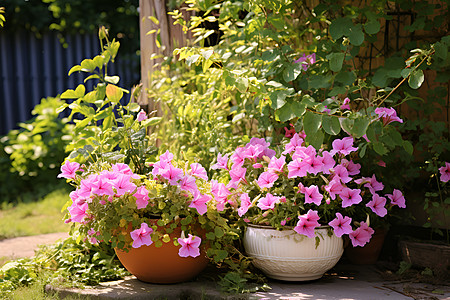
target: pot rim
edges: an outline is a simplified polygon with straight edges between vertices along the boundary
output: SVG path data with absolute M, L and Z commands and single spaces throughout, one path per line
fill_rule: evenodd
M 285 226 L 280 230 L 279 230 L 275 228 L 270 225 L 261 225 L 249 223 L 247 223 L 247 225 L 248 227 L 264 229 L 271 230 L 279 231 L 288 230 L 292 230 L 295 228 L 292 226 Z M 331 226 L 329 225 L 322 225 L 314 228 L 317 229 L 331 229 Z

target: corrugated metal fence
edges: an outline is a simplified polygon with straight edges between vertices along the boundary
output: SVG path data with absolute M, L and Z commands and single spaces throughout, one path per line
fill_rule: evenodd
M 17 127 L 17 122 L 23 122 L 31 118 L 31 112 L 34 106 L 43 98 L 60 94 L 69 88 L 73 89 L 87 77 L 83 74 L 75 73 L 68 77 L 68 72 L 72 66 L 78 64 L 85 58 L 91 58 L 100 53 L 100 47 L 98 38 L 95 34 L 67 36 L 66 40 L 69 46 L 64 48 L 55 33 L 47 33 L 40 39 L 36 38 L 34 33 L 22 31 L 13 33 L 5 32 L 0 32 L 0 135 L 4 135 L 10 130 Z M 139 58 L 122 59 L 120 51 L 114 64 L 108 66 L 108 75 L 117 75 L 121 78 L 119 85 L 128 89 L 139 82 L 140 77 L 139 64 Z

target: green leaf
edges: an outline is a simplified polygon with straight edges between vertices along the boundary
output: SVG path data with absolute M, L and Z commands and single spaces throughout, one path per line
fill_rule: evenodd
M 302 65 L 301 64 L 293 63 L 295 64 L 288 65 L 284 70 L 282 74 L 285 81 L 288 82 L 295 80 L 300 74 L 302 69 Z
M 119 82 L 120 78 L 119 76 L 105 76 L 105 81 L 109 83 L 116 84 Z
M 93 71 L 96 67 L 96 65 L 92 59 L 84 59 L 80 64 L 82 69 L 80 70 L 85 71 Z
M 216 237 L 220 238 L 220 237 L 224 236 L 224 231 L 219 227 L 215 227 L 214 232 Z
M 339 72 L 342 68 L 343 63 L 344 59 L 344 53 L 340 52 L 336 53 L 332 53 L 326 56 L 327 59 L 329 59 L 329 65 L 331 70 L 335 72 Z
M 214 255 L 214 259 L 217 263 L 218 262 L 225 259 L 228 255 L 228 252 L 225 250 L 222 249 L 217 251 L 215 257 Z
M 69 76 L 73 73 L 79 71 L 81 71 L 82 67 L 80 65 L 76 65 L 74 66 L 69 70 L 68 75 Z
M 147 17 L 156 25 L 159 25 L 159 21 L 156 17 L 152 16 Z
M 336 40 L 343 36 L 348 34 L 349 32 L 349 28 L 353 26 L 353 21 L 352 23 L 351 19 L 344 17 L 346 18 L 338 18 L 336 19 L 330 24 L 329 29 L 330 34 L 333 39 Z
M 412 143 L 406 140 L 403 140 L 403 147 L 406 152 L 411 155 L 413 154 L 413 150 L 414 150 Z
M 360 24 L 356 24 L 358 25 L 351 26 L 349 29 L 349 32 L 348 37 L 351 44 L 355 46 L 360 46 L 364 41 L 364 34 L 363 32 Z
M 209 50 L 201 51 L 201 54 L 205 60 L 207 60 L 211 57 L 214 52 L 214 50 L 212 49 Z
M 288 91 L 284 90 L 278 90 L 270 94 L 271 103 L 271 107 L 275 110 L 279 109 L 284 106 L 286 102 L 285 100 L 288 94 Z
M 307 142 L 315 148 L 318 149 L 320 149 L 323 143 L 324 137 L 324 133 L 320 130 L 313 135 L 306 136 L 306 142 Z
M 278 117 L 280 121 L 281 122 L 285 122 L 295 118 L 295 117 L 299 117 L 303 115 L 305 112 L 305 105 L 301 103 L 294 101 L 296 102 L 288 102 L 280 108 L 277 112 Z
M 197 62 L 197 61 L 200 57 L 201 56 L 197 54 L 193 54 L 195 55 L 192 55 L 186 58 L 186 64 L 189 66 L 193 65 L 192 64 Z
M 115 102 L 119 102 L 123 95 L 123 91 L 118 87 L 112 84 L 108 84 L 106 87 L 106 95 L 110 101 Z
M 447 58 L 449 52 L 446 46 L 440 42 L 438 42 L 434 44 L 435 53 L 435 57 L 436 56 L 441 59 L 445 61 Z
M 330 116 L 324 115 L 322 117 L 322 126 L 325 132 L 330 135 L 332 136 L 336 135 L 340 133 L 341 127 L 339 122 L 339 118 Z
M 322 115 L 314 113 L 310 111 L 306 111 L 306 112 L 303 119 L 304 132 L 305 131 L 307 137 L 316 134 L 321 125 L 322 121 Z
M 149 126 L 153 126 L 159 123 L 163 119 L 160 117 L 151 117 L 153 118 L 149 118 L 141 122 L 141 126 L 145 127 L 144 128 Z
M 248 84 L 248 79 L 245 77 L 238 77 L 236 80 L 236 88 L 242 93 L 246 92 L 248 88 L 249 82 Z
M 76 99 L 81 98 L 84 96 L 85 92 L 85 86 L 81 84 L 77 86 L 77 87 L 75 90 L 69 89 L 62 93 L 61 95 L 61 99 Z
M 341 127 L 342 129 L 349 134 L 351 134 L 353 130 L 354 122 L 354 120 L 353 119 L 345 118 L 339 118 L 339 123 L 340 121 Z
M 374 142 L 373 145 L 374 151 L 378 154 L 382 156 L 386 154 L 387 152 L 388 154 L 388 151 L 386 147 L 380 142 Z
M 375 34 L 379 32 L 381 27 L 380 23 L 375 19 L 369 19 L 367 23 L 365 24 L 364 25 L 364 30 L 365 30 L 367 34 Z
M 369 125 L 370 121 L 368 118 L 366 118 L 362 117 L 364 118 L 359 118 L 355 120 L 352 132 L 352 136 L 353 135 L 357 138 L 359 138 L 366 134 L 367 129 Z
M 408 80 L 408 82 L 409 86 L 413 89 L 417 89 L 421 86 L 424 81 L 424 75 L 422 70 L 418 69 L 415 69 L 411 74 Z

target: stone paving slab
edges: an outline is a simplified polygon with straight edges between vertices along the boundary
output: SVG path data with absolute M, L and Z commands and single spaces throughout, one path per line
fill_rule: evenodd
M 35 255 L 35 250 L 38 250 L 39 245 L 50 244 L 54 243 L 58 240 L 68 238 L 69 234 L 66 232 L 62 233 L 52 233 L 40 235 L 32 236 L 20 237 L 2 240 L 0 242 L 0 257 L 2 258 L 13 259 L 27 257 L 31 257 Z
M 450 286 L 434 286 L 418 283 L 383 281 L 377 272 L 375 266 L 357 266 L 344 264 L 336 267 L 333 271 L 328 273 L 321 279 L 309 282 L 286 282 L 271 280 L 267 283 L 272 289 L 267 291 L 241 295 L 228 295 L 221 293 L 216 283 L 202 279 L 197 281 L 168 285 L 163 285 L 143 283 L 132 276 L 123 280 L 100 284 L 100 286 L 83 289 L 67 289 L 47 286 L 46 291 L 50 293 L 58 292 L 59 296 L 63 298 L 70 295 L 79 295 L 91 299 L 218 299 L 230 300 L 235 299 L 247 299 L 251 300 L 270 299 L 310 300 L 315 299 L 331 300 L 338 299 L 398 300 L 407 299 L 425 299 L 439 300 L 450 299 Z M 439 294 L 433 293 L 438 290 Z

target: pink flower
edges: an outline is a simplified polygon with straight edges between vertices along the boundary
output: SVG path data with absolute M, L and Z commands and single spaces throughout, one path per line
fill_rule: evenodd
M 384 197 L 382 197 L 376 194 L 374 194 L 371 201 L 369 201 L 366 205 L 366 207 L 368 207 L 376 214 L 381 217 L 384 217 L 387 213 L 387 209 L 385 208 L 386 202 L 386 198 Z
M 132 246 L 134 248 L 138 248 L 142 246 L 142 245 L 146 245 L 148 246 L 152 244 L 151 235 L 153 231 L 153 229 L 149 227 L 146 223 L 141 223 L 141 227 L 129 233 L 133 241 Z
M 139 123 L 140 122 L 147 119 L 147 115 L 145 111 L 143 110 L 141 110 L 138 114 L 136 119 Z
M 272 195 L 273 194 L 267 193 L 267 195 L 259 200 L 257 205 L 260 209 L 264 210 L 271 209 L 273 210 L 275 208 L 275 204 L 280 202 L 280 198 Z
M 353 138 L 351 137 L 346 137 L 342 139 L 335 139 L 332 143 L 332 145 L 333 149 L 329 152 L 333 155 L 337 153 L 343 154 L 345 156 L 353 152 L 358 150 L 358 148 L 353 147 Z
M 204 180 L 208 180 L 207 172 L 206 171 L 204 167 L 199 163 L 194 163 L 190 165 L 191 168 L 190 173 L 191 175 Z
M 238 213 L 239 217 L 241 217 L 247 212 L 249 207 L 251 206 L 251 202 L 249 197 L 247 193 L 243 193 L 245 194 L 241 194 L 240 199 L 240 206 L 238 209 Z
M 383 161 L 381 160 L 377 162 L 377 166 L 378 165 L 382 167 L 386 167 L 386 163 Z
M 313 53 L 309 55 L 306 56 L 304 52 L 303 55 L 299 58 L 296 60 L 294 60 L 294 63 L 301 63 L 302 65 L 303 70 L 306 71 L 310 66 L 316 62 L 316 57 L 315 53 Z
M 173 159 L 174 155 L 167 150 L 166 151 L 166 152 L 159 157 L 160 161 L 166 163 L 171 163 L 171 162 Z
M 148 195 L 149 192 L 148 191 L 145 186 L 139 186 L 135 194 L 132 195 L 136 198 L 136 201 L 137 209 L 141 209 L 147 207 L 149 198 Z
M 439 169 L 440 175 L 441 173 L 440 181 L 444 182 L 448 182 L 450 179 L 450 164 L 449 162 L 445 162 L 445 166 L 440 167 Z
M 241 181 L 245 181 L 245 176 L 247 169 L 242 167 L 238 165 L 238 166 L 233 165 L 232 169 L 229 172 L 231 179 L 232 182 L 238 183 Z
M 239 165 L 243 163 L 244 161 L 244 153 L 246 150 L 246 149 L 242 147 L 237 147 L 239 148 L 236 148 L 230 159 L 232 160 L 235 165 Z
M 342 235 L 351 233 L 353 231 L 351 225 L 350 226 L 352 219 L 347 216 L 343 217 L 339 212 L 335 214 L 337 218 L 333 219 L 332 221 L 328 223 L 332 228 L 333 226 L 334 233 L 337 237 L 341 237 Z
M 272 157 L 268 165 L 268 172 L 275 173 L 282 173 L 285 163 L 285 156 L 281 156 L 280 158 L 276 158 L 275 156 L 273 157 Z
M 398 117 L 396 112 L 394 108 L 386 108 L 380 107 L 375 109 L 375 113 L 379 116 L 378 117 L 382 119 L 384 127 L 392 122 L 398 122 L 403 123 L 403 120 Z
M 181 190 L 187 191 L 192 193 L 193 195 L 197 193 L 198 191 L 198 187 L 197 187 L 195 178 L 192 176 L 188 175 L 183 177 L 182 178 L 179 185 Z
M 200 251 L 199 247 L 201 243 L 201 238 L 193 235 L 189 234 L 187 238 L 178 238 L 178 242 L 181 246 L 178 253 L 180 257 L 188 257 L 190 256 L 195 258 L 196 257 L 200 255 Z
M 315 156 L 311 156 L 306 158 L 302 161 L 305 163 L 307 170 L 307 172 L 315 175 L 323 170 L 323 162 L 322 158 Z
M 77 171 L 80 169 L 80 164 L 76 162 L 65 161 L 64 165 L 62 165 L 60 169 L 61 171 L 61 173 L 56 177 L 61 178 L 74 179 Z
M 113 173 L 119 173 L 129 175 L 134 179 L 138 179 L 141 177 L 138 175 L 133 173 L 131 169 L 127 164 L 121 163 L 115 163 L 117 164 L 113 164 L 112 167 Z
M 340 107 L 341 110 L 350 110 L 350 106 L 349 105 L 350 99 L 347 97 L 346 97 L 343 102 L 343 103 Z
M 331 173 L 330 170 L 331 169 L 335 166 L 336 163 L 331 154 L 327 151 L 323 151 L 321 157 L 318 157 L 321 159 L 322 165 L 322 173 L 326 174 L 330 174 Z
M 261 173 L 257 181 L 257 185 L 258 184 L 260 188 L 271 188 L 276 180 L 278 179 L 278 175 L 274 173 L 266 172 L 262 172 L 264 173 Z
M 359 163 L 355 164 L 352 160 L 348 161 L 347 159 L 342 159 L 341 161 L 341 165 L 343 165 L 347 170 L 349 175 L 356 175 L 360 173 L 360 170 L 361 166 Z
M 302 163 L 303 162 L 299 159 L 295 159 L 288 164 L 288 178 L 303 177 L 307 175 L 307 168 L 306 164 Z
M 97 181 L 92 185 L 91 192 L 99 196 L 107 195 L 112 196 L 114 195 L 114 193 L 112 185 L 110 181 L 99 176 L 97 179 Z
M 254 160 L 260 156 L 263 152 L 264 148 L 260 145 L 251 145 L 247 147 L 246 148 L 244 152 L 244 159 L 246 158 Z
M 362 200 L 362 198 L 360 194 L 361 190 L 359 189 L 352 189 L 345 187 L 344 187 L 340 193 L 339 195 L 342 200 L 342 206 L 343 208 L 351 206 L 354 204 L 359 204 Z
M 71 216 L 71 221 L 81 223 L 87 216 L 86 212 L 88 209 L 88 203 L 84 202 L 85 203 L 76 204 L 78 203 L 73 203 L 68 209 L 69 212 Z
M 359 228 L 349 234 L 353 247 L 359 246 L 363 247 L 365 244 L 369 242 L 374 232 L 374 230 L 368 226 L 365 222 L 361 222 Z
M 316 154 L 316 149 L 312 146 L 311 145 L 307 147 L 300 146 L 296 147 L 295 150 L 294 154 L 292 154 L 292 158 L 293 160 L 297 159 L 301 159 L 302 160 L 311 157 L 315 157 L 317 153 Z
M 207 212 L 207 207 L 206 203 L 210 201 L 212 198 L 211 196 L 207 195 L 203 195 L 199 193 L 198 193 L 194 199 L 192 201 L 189 206 L 190 207 L 195 208 L 200 215 L 202 215 Z
M 294 232 L 295 231 L 299 234 L 305 235 L 306 236 L 310 238 L 314 238 L 315 236 L 315 227 L 321 226 L 318 222 L 319 219 L 317 211 L 315 211 L 309 210 L 307 214 L 299 216 L 299 220 L 297 224 L 294 228 Z
M 290 124 L 291 128 L 289 129 L 286 127 L 284 127 L 285 131 L 285 137 L 288 138 L 292 138 L 292 137 L 296 132 L 295 128 L 291 125 L 293 124 Z
M 300 146 L 303 144 L 304 140 L 301 138 L 300 137 L 298 133 L 295 133 L 288 144 L 286 144 L 285 149 L 285 151 L 281 154 L 285 154 L 290 153 L 295 150 L 295 148 Z
M 168 167 L 161 172 L 161 176 L 166 179 L 168 180 L 171 185 L 177 185 L 178 181 L 183 178 L 184 173 L 182 169 L 174 167 L 173 165 L 169 164 Z
M 133 192 L 136 188 L 136 185 L 130 181 L 131 175 L 121 174 L 113 181 L 112 180 L 112 185 L 116 192 L 116 195 L 119 196 L 126 194 L 124 193 L 129 193 Z
M 312 185 L 312 186 L 304 188 L 305 202 L 306 203 L 313 203 L 319 206 L 323 198 L 323 197 L 322 193 L 321 195 L 318 188 L 316 185 Z
M 384 185 L 380 182 L 379 183 L 376 179 L 376 177 L 374 173 L 373 176 L 371 178 L 367 178 L 368 180 L 368 181 L 364 186 L 365 188 L 366 186 L 373 195 L 374 193 L 375 195 L 376 191 L 380 191 L 384 189 Z
M 217 163 L 212 165 L 211 168 L 212 169 L 224 169 L 228 170 L 228 155 L 221 156 L 223 155 L 220 153 L 218 153 L 217 162 Z
M 404 197 L 401 191 L 396 189 L 394 189 L 392 194 L 387 194 L 386 196 L 391 200 L 391 204 L 393 205 L 397 205 L 401 208 L 406 208 L 406 202 Z
M 336 194 L 340 194 L 343 188 L 343 186 L 339 179 L 337 178 L 332 180 L 325 186 L 325 190 L 329 193 L 331 199 L 334 200 L 335 200 L 336 196 Z
M 340 165 L 338 165 L 333 168 L 333 179 L 339 180 L 344 183 L 347 183 L 351 181 L 351 176 L 350 178 L 347 170 L 344 166 Z

